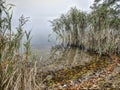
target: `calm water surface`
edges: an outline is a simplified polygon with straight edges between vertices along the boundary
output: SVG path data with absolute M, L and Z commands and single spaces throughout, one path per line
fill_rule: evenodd
M 84 65 L 93 61 L 99 60 L 100 59 L 98 55 L 92 54 L 89 53 L 79 49 L 79 48 L 64 49 L 60 48 L 62 49 L 42 49 L 37 51 L 36 53 L 39 54 L 36 56 L 39 56 L 39 64 L 40 68 L 42 68 L 41 70 L 45 71 L 49 70 L 52 71 L 61 69 L 66 67 L 70 67 L 68 68 L 80 65 Z

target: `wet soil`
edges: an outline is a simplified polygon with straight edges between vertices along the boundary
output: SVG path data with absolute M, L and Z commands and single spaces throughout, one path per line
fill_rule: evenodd
M 52 61 L 43 67 L 40 71 L 38 75 L 38 77 L 42 77 L 43 82 L 44 86 L 42 89 L 45 90 L 45 89 L 52 90 L 71 90 L 90 89 L 103 89 L 101 90 L 108 89 L 120 89 L 120 61 L 119 57 L 115 56 L 116 55 L 106 56 L 101 56 L 84 52 L 78 49 L 66 49 L 68 50 L 55 51 L 53 56 L 48 59 L 52 60 Z

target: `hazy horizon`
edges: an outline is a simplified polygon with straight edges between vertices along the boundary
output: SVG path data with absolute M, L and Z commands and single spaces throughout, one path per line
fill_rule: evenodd
M 22 15 L 24 15 L 26 17 L 30 17 L 29 20 L 30 20 L 27 24 L 25 28 L 27 30 L 32 30 L 32 43 L 33 47 L 36 46 L 34 47 L 38 46 L 42 47 L 51 45 L 52 44 L 48 42 L 48 35 L 51 34 L 51 28 L 49 20 L 52 20 L 58 17 L 62 14 L 67 12 L 71 7 L 76 7 L 76 8 L 81 10 L 84 11 L 89 12 L 90 10 L 90 4 L 91 6 L 94 0 L 80 0 L 82 1 L 76 0 L 58 0 L 60 1 L 56 0 L 19 0 L 21 1 L 15 0 L 9 0 L 9 4 L 10 3 L 17 5 L 13 8 L 13 25 L 16 26 L 18 22 L 18 18 Z

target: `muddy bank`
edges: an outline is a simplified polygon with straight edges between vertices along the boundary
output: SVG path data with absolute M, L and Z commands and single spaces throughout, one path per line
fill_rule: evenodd
M 110 56 L 112 57 L 106 56 L 100 56 L 96 54 L 93 54 L 86 52 L 81 51 L 79 48 L 73 48 L 71 49 L 62 49 L 56 50 L 51 51 L 52 56 L 49 57 L 49 62 L 48 60 L 47 65 L 44 65 L 41 69 L 39 69 L 38 77 L 42 77 L 43 83 L 46 86 L 42 89 L 44 90 L 46 88 L 53 88 L 56 90 L 60 89 L 60 88 L 64 89 L 73 90 L 75 89 L 71 89 L 69 88 L 73 88 L 75 84 L 76 85 L 79 86 L 79 89 L 83 87 L 81 86 L 87 82 L 90 82 L 89 80 L 97 78 L 101 78 L 102 77 L 102 79 L 100 82 L 98 81 L 95 82 L 100 84 L 96 84 L 100 87 L 98 88 L 102 88 L 101 84 L 102 86 L 103 82 L 104 84 L 108 84 L 107 82 L 111 81 L 106 79 L 109 78 L 114 77 L 116 81 L 114 84 L 118 85 L 118 84 L 120 80 L 117 81 L 117 79 L 120 79 L 119 75 L 120 65 L 119 65 L 120 63 L 119 58 L 116 56 Z M 89 88 L 90 86 L 85 85 L 83 88 L 85 87 Z M 91 82 L 91 86 L 91 87 L 95 84 Z M 118 60 L 117 64 L 113 64 L 116 63 L 115 60 Z M 45 62 L 43 63 L 45 64 Z M 103 77 L 101 76 L 105 76 Z M 115 75 L 117 76 L 114 76 Z M 101 77 L 98 77 L 99 76 Z M 116 77 L 118 78 L 115 78 Z

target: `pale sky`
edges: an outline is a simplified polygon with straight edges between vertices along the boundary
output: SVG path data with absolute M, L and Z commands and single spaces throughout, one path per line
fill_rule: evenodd
M 76 7 L 81 10 L 84 11 L 90 11 L 89 6 L 90 8 L 90 4 L 91 6 L 94 0 L 9 0 L 9 2 L 16 5 L 13 10 L 14 12 L 13 17 L 14 15 L 13 22 L 15 26 L 18 21 L 15 21 L 22 15 L 24 15 L 26 17 L 30 17 L 30 22 L 28 22 L 27 26 L 26 24 L 26 29 L 31 30 L 32 30 L 33 42 L 38 44 L 39 45 L 43 45 L 48 44 L 47 42 L 48 38 L 48 34 L 50 34 L 52 30 L 51 29 L 50 23 L 48 21 L 60 16 L 62 14 L 67 12 L 70 8 L 71 7 Z

